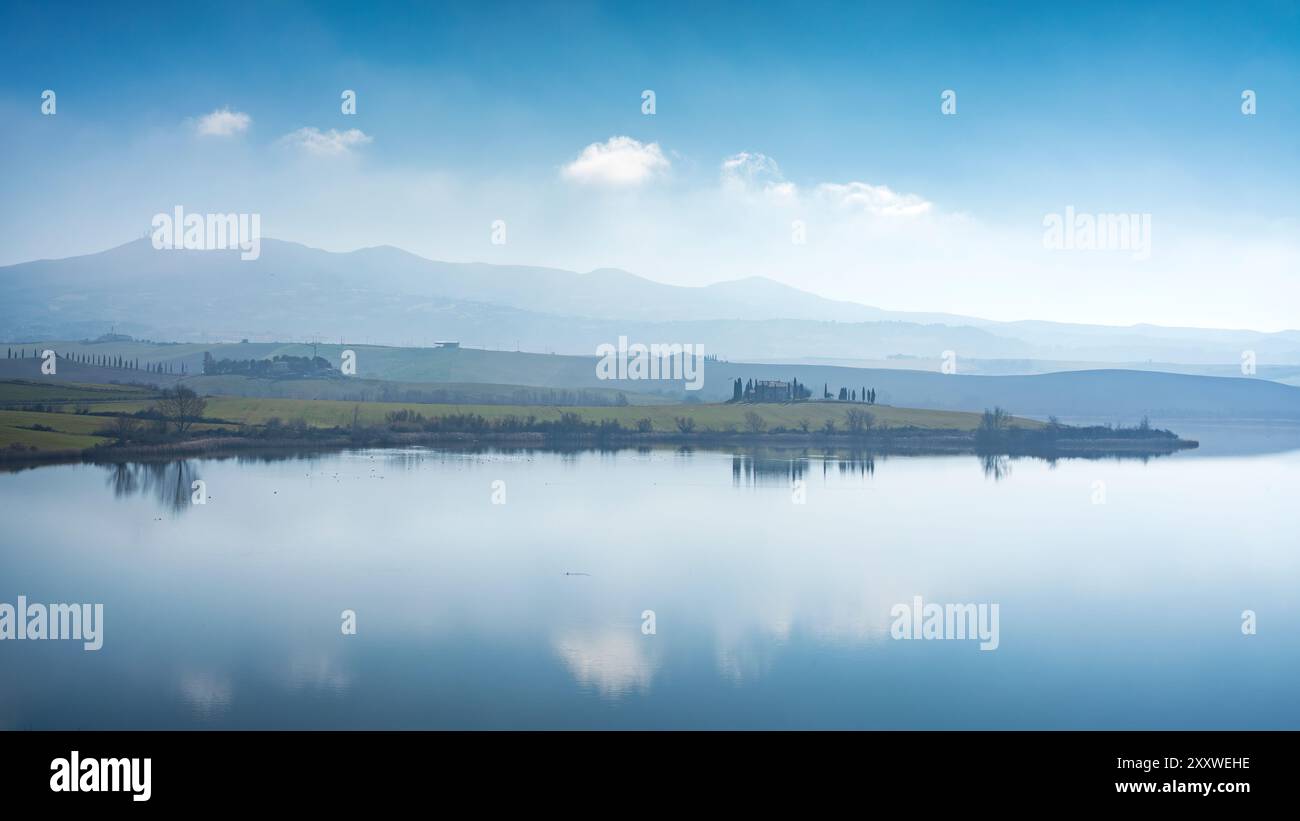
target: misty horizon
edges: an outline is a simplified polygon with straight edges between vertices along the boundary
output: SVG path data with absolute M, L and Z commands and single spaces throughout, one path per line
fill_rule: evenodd
M 883 310 L 891 314 L 915 314 L 919 316 L 937 316 L 942 311 L 898 309 L 879 304 L 837 298 L 814 291 L 785 284 L 769 277 L 756 274 L 691 285 L 681 285 L 656 279 L 622 268 L 601 265 L 584 271 L 540 265 L 509 266 L 483 258 L 459 259 L 426 256 L 394 244 L 363 245 L 344 249 L 333 249 L 315 246 L 303 241 L 263 235 L 261 242 L 282 243 L 340 256 L 375 250 L 392 250 L 430 262 L 472 266 L 532 268 L 586 277 L 608 274 L 625 274 L 654 284 L 677 288 L 705 290 L 713 287 L 756 281 L 773 284 L 831 301 Z M 1069 321 L 1041 315 L 1006 318 L 960 314 L 952 314 L 947 317 L 955 321 L 970 320 L 1011 325 L 1017 323 L 1046 322 L 1058 325 L 1123 329 L 1150 327 L 1168 330 L 1201 330 L 1246 331 L 1264 334 L 1274 334 L 1300 331 L 1300 325 L 1281 327 L 1270 329 L 1205 325 L 1169 325 L 1143 321 L 1126 324 Z M 0 270 L 21 264 L 67 260 L 109 252 L 149 240 L 149 232 L 144 235 L 85 254 L 41 257 L 0 265 Z

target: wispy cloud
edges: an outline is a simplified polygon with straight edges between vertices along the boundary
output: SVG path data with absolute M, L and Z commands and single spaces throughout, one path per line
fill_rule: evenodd
M 654 177 L 667 171 L 671 165 L 657 143 L 642 143 L 633 138 L 625 136 L 615 136 L 603 143 L 593 143 L 584 148 L 577 158 L 562 168 L 563 178 L 579 183 L 624 187 L 641 185 Z
M 334 157 L 350 154 L 354 148 L 373 142 L 373 138 L 358 129 L 350 129 L 343 131 L 332 129 L 323 132 L 315 127 L 304 127 L 287 134 L 279 140 L 282 144 L 297 148 L 315 156 Z
M 761 153 L 743 151 L 724 158 L 720 168 L 723 188 L 731 193 L 751 196 L 760 194 L 770 199 L 808 207 L 825 206 L 877 216 L 918 216 L 930 213 L 934 204 L 920 195 L 896 192 L 888 186 L 856 181 L 841 183 L 826 182 L 813 185 L 808 196 L 793 182 L 786 180 L 775 159 Z
M 215 110 L 199 118 L 195 124 L 197 134 L 201 136 L 224 137 L 232 136 L 246 132 L 251 123 L 251 116 L 244 112 L 232 111 L 227 107 Z
M 738 182 L 748 184 L 765 184 L 782 181 L 784 179 L 779 167 L 774 159 L 761 153 L 742 151 L 724 159 L 721 165 L 721 174 L 724 182 Z
M 916 216 L 928 213 L 933 204 L 919 195 L 899 193 L 884 185 L 874 185 L 862 182 L 850 182 L 845 184 L 824 183 L 816 187 L 816 193 L 821 197 L 842 207 L 860 209 L 872 214 L 888 216 Z
M 797 196 L 798 190 L 794 183 L 786 181 L 775 159 L 761 153 L 743 151 L 725 158 L 721 165 L 720 174 L 724 188 L 737 193 L 760 193 L 777 199 L 792 200 Z

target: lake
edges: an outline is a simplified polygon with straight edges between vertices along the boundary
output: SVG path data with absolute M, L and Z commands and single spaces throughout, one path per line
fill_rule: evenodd
M 842 452 L 685 450 L 551 451 L 374 450 L 288 458 L 222 458 L 121 465 L 60 465 L 0 474 L 0 602 L 103 603 L 103 648 L 87 652 L 80 641 L 0 640 L 0 728 L 1300 728 L 1300 567 L 1296 523 L 1300 438 L 1295 427 L 1262 432 L 1220 423 L 1177 432 L 1202 440 L 1201 450 L 1149 459 L 991 460 L 974 456 L 870 457 Z M 896 612 L 919 597 L 926 603 L 998 606 L 996 650 L 969 638 L 899 639 Z M 194 481 L 202 481 L 207 503 L 194 503 Z

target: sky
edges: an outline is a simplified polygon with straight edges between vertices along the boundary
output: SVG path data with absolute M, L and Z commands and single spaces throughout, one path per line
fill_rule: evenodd
M 759 275 L 826 296 L 897 310 L 942 311 L 996 319 L 1277 329 L 1300 327 L 1300 2 L 1201 4 L 881 3 L 277 3 L 162 4 L 8 2 L 0 13 L 0 265 L 96 252 L 147 234 L 154 214 L 171 211 L 260 213 L 262 234 L 336 251 L 390 244 L 433 259 L 551 266 L 581 271 L 618 267 L 661 282 L 694 286 Z M 1051 247 L 1050 224 L 1068 210 L 1080 232 L 1096 214 L 1133 214 L 1140 232 L 1107 248 Z M 343 91 L 356 92 L 355 115 L 342 112 Z M 55 91 L 55 113 L 41 113 L 46 89 Z M 955 113 L 944 112 L 944 91 L 954 92 Z M 646 90 L 654 91 L 654 113 L 643 113 Z M 1256 113 L 1242 112 L 1247 89 Z

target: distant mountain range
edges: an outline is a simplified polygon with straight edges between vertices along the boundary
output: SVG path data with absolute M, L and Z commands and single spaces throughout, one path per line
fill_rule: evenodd
M 824 298 L 759 277 L 694 288 L 657 283 L 621 270 L 601 269 L 584 274 L 548 268 L 431 261 L 389 246 L 336 254 L 289 242 L 263 239 L 260 259 L 242 262 L 237 252 L 159 251 L 143 238 L 103 252 L 68 259 L 34 261 L 0 268 L 0 337 L 12 341 L 93 338 L 111 329 L 138 337 L 172 341 L 211 341 L 320 339 L 335 342 L 419 345 L 450 338 L 471 346 L 590 355 L 599 344 L 625 336 L 634 341 L 696 343 L 728 359 L 803 361 L 834 359 L 866 361 L 905 356 L 934 360 L 950 349 L 961 359 L 1081 361 L 1149 368 L 1154 363 L 1227 366 L 1239 364 L 1243 351 L 1253 351 L 1261 368 L 1300 365 L 1300 331 L 1263 332 L 1150 326 L 1110 327 L 1033 321 L 1001 322 L 947 314 L 899 312 Z

